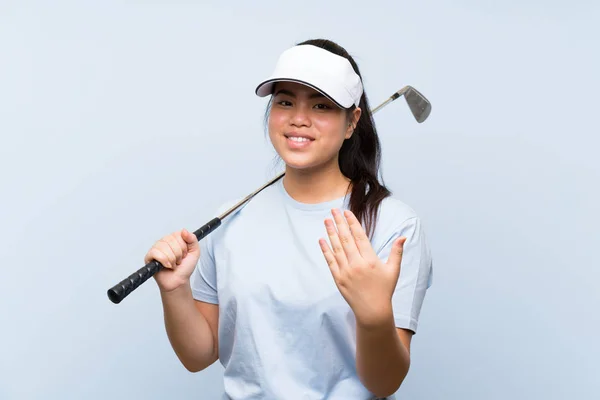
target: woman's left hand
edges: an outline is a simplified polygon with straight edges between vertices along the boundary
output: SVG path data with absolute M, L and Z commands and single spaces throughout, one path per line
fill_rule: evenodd
M 321 238 L 319 243 L 338 289 L 354 312 L 357 323 L 365 327 L 374 327 L 386 322 L 392 315 L 392 306 L 391 299 L 399 277 L 404 243 L 407 239 L 403 237 L 396 239 L 387 262 L 383 263 L 374 250 L 363 228 L 357 218 L 349 210 L 345 210 L 343 216 L 339 209 L 333 209 L 332 214 L 336 224 L 329 218 L 325 220 L 325 225 L 333 250 L 329 246 L 327 242 Z

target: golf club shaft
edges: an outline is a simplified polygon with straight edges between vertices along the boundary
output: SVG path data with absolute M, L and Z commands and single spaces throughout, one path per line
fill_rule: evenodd
M 405 86 L 404 88 L 395 93 L 391 96 L 385 101 L 373 109 L 371 110 L 372 114 L 374 114 L 379 110 L 384 107 L 391 102 L 395 100 L 405 93 L 408 89 L 408 86 Z
M 164 267 L 160 262 L 153 260 L 108 290 L 107 294 L 109 298 L 113 303 L 118 304 L 133 291 Z M 221 215 L 213 219 L 194 232 L 194 234 L 199 241 L 218 228 L 221 224 L 223 219 L 252 198 L 261 191 L 283 177 L 286 173 L 281 173 L 232 207 Z M 374 114 L 382 108 L 402 95 L 404 88 L 391 96 L 383 103 L 376 107 L 372 112 Z

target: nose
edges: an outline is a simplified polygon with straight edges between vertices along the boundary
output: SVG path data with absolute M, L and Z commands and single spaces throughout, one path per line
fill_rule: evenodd
M 299 105 L 293 108 L 292 114 L 290 118 L 290 122 L 292 125 L 297 127 L 302 126 L 310 126 L 311 122 L 309 112 L 303 105 Z

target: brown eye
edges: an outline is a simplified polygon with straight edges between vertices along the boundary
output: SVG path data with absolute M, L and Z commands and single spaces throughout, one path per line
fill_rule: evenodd
M 315 107 L 322 110 L 328 109 L 332 108 L 331 107 L 325 104 L 321 103 L 316 105 L 315 106 Z

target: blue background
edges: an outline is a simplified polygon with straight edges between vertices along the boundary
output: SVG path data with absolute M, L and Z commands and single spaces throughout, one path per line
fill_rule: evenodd
M 411 370 L 398 395 L 407 399 L 599 399 L 600 263 L 596 250 L 600 244 L 599 125 L 598 121 L 600 5 L 591 1 L 396 1 L 210 2 L 156 1 L 0 2 L 0 257 L 3 266 L 0 281 L 0 399 L 217 399 L 222 389 L 220 363 L 194 375 L 181 367 L 166 337 L 157 285 L 150 280 L 117 306 L 107 299 L 106 290 L 142 266 L 144 254 L 157 239 L 183 227 L 193 231 L 209 220 L 222 202 L 247 195 L 273 176 L 273 151 L 261 125 L 267 100 L 254 96 L 255 84 L 269 75 L 280 52 L 304 39 L 320 37 L 336 40 L 357 58 L 373 108 L 407 83 L 421 91 L 434 104 L 430 120 L 418 125 L 400 99 L 375 115 L 383 147 L 382 173 L 386 184 L 424 219 L 435 262 L 435 279 L 424 303 L 418 333 L 413 342 Z

